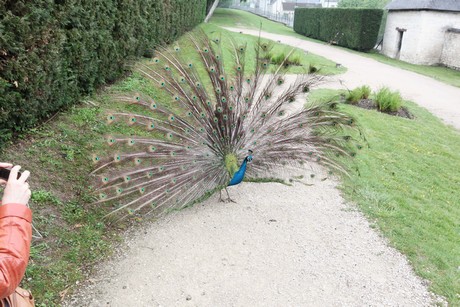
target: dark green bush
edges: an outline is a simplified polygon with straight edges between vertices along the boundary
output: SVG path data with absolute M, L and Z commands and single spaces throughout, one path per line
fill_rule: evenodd
M 376 45 L 378 33 L 382 18 L 383 11 L 379 9 L 364 9 L 312 8 L 301 8 L 295 10 L 294 25 L 294 30 L 298 33 L 306 36 L 335 44 L 349 48 L 364 51 L 372 49 Z
M 184 32 L 190 30 L 204 19 L 207 0 L 138 0 L 134 1 L 106 0 L 79 1 L 75 0 L 2 0 L 0 4 L 0 146 L 15 133 L 22 131 L 63 108 L 75 103 L 84 95 L 89 94 L 102 85 L 112 82 L 126 73 L 126 65 L 131 59 L 152 53 L 152 47 L 158 44 L 171 42 Z

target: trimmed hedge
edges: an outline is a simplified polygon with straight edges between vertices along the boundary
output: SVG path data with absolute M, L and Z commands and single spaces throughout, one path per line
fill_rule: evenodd
M 173 41 L 181 34 L 203 21 L 206 13 L 207 0 L 93 0 L 89 1 L 69 0 L 0 0 L 0 146 L 15 133 L 23 130 L 48 117 L 60 109 L 75 103 L 84 95 L 90 94 L 101 85 L 112 82 L 126 73 L 126 64 L 130 59 L 151 53 L 152 46 Z
M 348 9 L 334 8 L 301 8 L 295 10 L 294 25 L 295 32 L 313 38 L 332 43 L 352 49 L 363 51 L 371 50 L 376 45 L 380 25 L 382 20 L 383 10 L 377 9 L 356 9 L 352 8 Z

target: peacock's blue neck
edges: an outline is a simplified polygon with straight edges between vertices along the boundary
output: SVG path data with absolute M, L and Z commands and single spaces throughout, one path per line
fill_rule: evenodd
M 239 169 L 234 175 L 231 180 L 228 186 L 236 185 L 240 183 L 241 183 L 244 178 L 245 173 L 249 156 L 243 160 L 243 161 Z

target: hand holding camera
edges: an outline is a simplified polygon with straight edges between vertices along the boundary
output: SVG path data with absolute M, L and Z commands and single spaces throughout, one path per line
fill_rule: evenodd
M 31 172 L 26 171 L 21 174 L 19 171 L 22 167 L 18 165 L 14 166 L 8 163 L 0 163 L 0 184 L 6 184 L 4 191 L 2 200 L 2 204 L 18 204 L 27 205 L 31 195 L 31 192 L 27 180 Z

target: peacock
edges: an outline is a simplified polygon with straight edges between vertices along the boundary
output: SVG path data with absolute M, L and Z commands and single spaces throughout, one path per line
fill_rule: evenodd
M 281 168 L 296 168 L 320 164 L 331 172 L 346 172 L 346 168 L 337 161 L 336 156 L 353 156 L 356 150 L 354 139 L 348 131 L 357 127 L 354 118 L 337 110 L 336 102 L 329 102 L 306 105 L 304 98 L 312 88 L 324 81 L 324 76 L 315 73 L 300 75 L 292 82 L 286 82 L 289 67 L 287 60 L 289 53 L 281 65 L 274 67 L 270 62 L 271 45 L 259 39 L 254 48 L 255 54 L 248 59 L 247 44 L 239 44 L 230 37 L 228 43 L 231 62 L 224 62 L 221 37 L 212 38 L 203 32 L 189 33 L 188 42 L 193 47 L 194 55 L 184 54 L 179 45 L 172 48 L 157 47 L 154 56 L 149 63 L 139 64 L 138 71 L 162 90 L 162 96 L 151 97 L 143 93 L 126 94 L 114 96 L 116 100 L 136 107 L 137 112 L 113 112 L 107 115 L 107 122 L 111 124 L 123 122 L 134 129 L 130 136 L 107 136 L 110 156 L 94 155 L 94 188 L 98 204 L 108 202 L 115 207 L 111 213 L 161 213 L 189 205 L 219 191 L 221 201 L 232 201 L 226 187 L 238 184 L 245 178 L 254 178 L 266 176 L 277 177 L 272 173 Z M 222 199 L 222 192 L 225 188 L 227 199 Z M 254 62 L 252 68 L 246 62 Z

